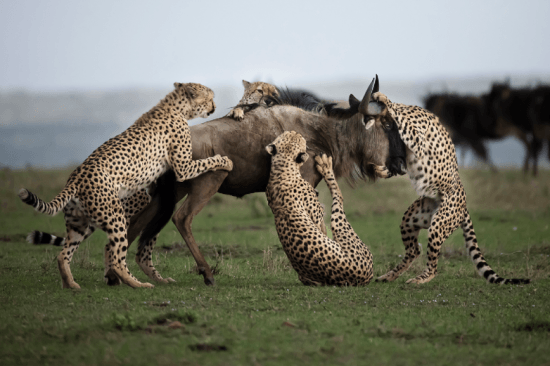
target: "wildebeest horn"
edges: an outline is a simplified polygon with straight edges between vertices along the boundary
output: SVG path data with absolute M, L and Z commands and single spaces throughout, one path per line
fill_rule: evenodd
M 377 92 L 379 88 L 378 76 L 375 81 L 374 77 L 371 82 L 359 107 L 359 110 L 362 114 L 374 116 L 382 112 L 382 108 L 375 102 L 371 102 L 371 97 L 373 92 Z
M 375 82 L 373 90 L 373 93 L 379 92 L 379 81 L 377 73 L 376 75 Z

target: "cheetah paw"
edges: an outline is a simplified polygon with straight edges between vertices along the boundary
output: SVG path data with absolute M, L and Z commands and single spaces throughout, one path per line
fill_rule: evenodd
M 242 121 L 244 118 L 244 112 L 242 108 L 234 108 L 228 113 L 227 117 L 229 117 L 239 121 Z
M 375 281 L 376 282 L 392 282 L 398 278 L 399 276 L 393 271 L 391 271 L 386 274 L 377 278 Z
M 233 162 L 226 156 L 222 156 L 218 154 L 213 157 L 216 162 L 218 166 L 211 170 L 215 171 L 220 170 L 232 171 L 233 169 Z
M 406 281 L 407 284 L 420 284 L 429 282 L 436 276 L 434 275 L 426 275 L 422 274 L 414 278 L 412 278 Z
M 387 96 L 380 92 L 375 92 L 377 93 L 373 93 L 371 99 L 374 101 L 380 102 L 386 104 L 388 100 Z
M 175 283 L 176 281 L 174 279 L 170 278 L 161 278 L 161 279 L 157 281 L 167 284 L 171 283 Z
M 144 282 L 145 283 L 140 283 L 140 286 L 138 287 L 145 288 L 152 288 L 156 287 L 154 285 L 150 283 Z
M 374 165 L 373 163 L 374 171 L 375 175 L 380 178 L 389 178 L 393 176 L 392 174 L 386 166 Z
M 320 174 L 324 176 L 328 175 L 332 170 L 332 157 L 327 156 L 326 154 L 325 154 L 314 156 L 317 164 L 316 167 Z

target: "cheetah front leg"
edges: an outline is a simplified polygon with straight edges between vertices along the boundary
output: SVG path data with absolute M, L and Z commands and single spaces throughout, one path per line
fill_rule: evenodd
M 233 162 L 226 156 L 221 157 L 218 153 L 217 155 L 205 159 L 195 160 L 190 160 L 184 163 L 182 163 L 176 159 L 173 168 L 178 182 L 181 182 L 192 179 L 206 172 L 211 171 L 223 170 L 230 171 L 233 169 Z
M 172 278 L 163 278 L 153 265 L 152 258 L 152 252 L 158 236 L 157 235 L 145 245 L 140 244 L 135 257 L 135 261 L 146 275 L 153 281 L 164 283 L 175 282 Z M 143 210 L 148 205 L 151 200 L 151 198 L 144 188 L 133 195 L 121 200 L 121 202 L 125 209 L 125 215 L 128 223 L 127 230 L 130 226 L 130 222 L 132 217 Z M 127 245 L 131 245 L 130 241 Z
M 325 153 L 320 156 L 315 156 L 316 168 L 323 177 L 331 193 L 332 199 L 333 200 L 331 210 L 331 229 L 334 240 L 341 244 L 346 244 L 356 240 L 360 241 L 353 229 L 347 220 L 343 206 L 343 198 L 335 177 L 332 166 L 332 158 L 327 156 Z
M 418 240 L 420 229 L 428 229 L 432 220 L 432 216 L 439 206 L 438 201 L 428 197 L 421 197 L 414 202 L 405 213 L 400 226 L 403 243 L 406 249 L 406 253 L 401 263 L 384 275 L 376 279 L 376 281 L 389 282 L 393 281 L 398 278 L 401 274 L 408 270 L 413 262 L 420 254 L 420 250 Z
M 104 200 L 111 203 L 108 208 L 100 209 L 96 209 L 95 202 L 95 195 L 91 194 L 82 198 L 81 203 L 89 214 L 94 226 L 99 227 L 108 235 L 109 243 L 109 249 L 106 255 L 106 262 L 108 261 L 110 269 L 106 269 L 106 274 L 111 274 L 111 272 L 125 284 L 133 288 L 142 287 L 154 287 L 152 284 L 139 282 L 130 272 L 126 263 L 126 259 L 128 247 L 126 225 L 126 219 L 122 205 L 115 193 L 107 188 L 103 188 Z M 96 189 L 101 189 L 99 185 Z
M 152 239 L 145 245 L 141 245 L 141 241 L 136 255 L 135 260 L 144 273 L 152 280 L 157 282 L 166 283 L 177 282 L 171 278 L 163 278 L 153 265 L 152 259 L 152 255 L 153 249 L 157 239 L 158 235 L 157 235 Z
M 238 121 L 242 121 L 244 118 L 244 111 L 242 107 L 237 106 L 230 110 L 230 112 L 226 116 L 234 119 Z

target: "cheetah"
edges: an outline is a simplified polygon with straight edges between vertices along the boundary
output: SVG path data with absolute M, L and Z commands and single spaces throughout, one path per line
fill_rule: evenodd
M 506 279 L 498 276 L 491 268 L 485 260 L 479 249 L 471 218 L 466 206 L 466 194 L 459 175 L 455 149 L 449 134 L 436 116 L 423 108 L 391 102 L 387 97 L 379 91 L 379 83 L 377 75 L 366 94 L 371 93 L 367 114 L 368 121 L 379 121 L 384 125 L 396 124 L 400 135 L 407 148 L 406 161 L 407 171 L 413 187 L 420 197 L 405 212 L 400 226 L 403 243 L 406 249 L 406 254 L 401 263 L 375 281 L 393 281 L 406 271 L 420 254 L 418 238 L 420 229 L 428 229 L 428 260 L 426 269 L 417 277 L 409 279 L 407 283 L 421 284 L 431 281 L 437 273 L 437 266 L 441 245 L 460 225 L 462 229 L 467 251 L 479 274 L 490 283 L 503 284 L 518 284 L 529 283 L 530 279 Z
M 206 117 L 215 111 L 214 94 L 211 89 L 196 83 L 174 83 L 175 89 L 125 131 L 101 145 L 77 168 L 70 175 L 64 189 L 48 204 L 26 189 L 20 189 L 19 196 L 23 202 L 32 206 L 39 212 L 54 215 L 64 210 L 67 234 L 62 250 L 57 258 L 63 288 L 80 288 L 73 278 L 70 268 L 72 256 L 84 238 L 90 235 L 94 228 L 99 228 L 107 233 L 109 241 L 105 249 L 106 276 L 132 287 L 155 287 L 149 283 L 141 283 L 127 270 L 126 259 L 128 245 L 126 232 L 132 213 L 143 208 L 149 200 L 144 189 L 152 184 L 167 170 L 174 170 L 178 182 L 196 177 L 205 172 L 215 170 L 232 170 L 233 164 L 228 158 L 217 155 L 206 159 L 193 161 L 189 127 L 187 121 L 197 117 Z M 151 264 L 151 253 L 145 253 L 144 262 Z
M 278 89 L 274 85 L 263 82 L 255 82 L 251 83 L 245 80 L 241 80 L 245 89 L 245 92 L 238 105 L 231 109 L 227 116 L 236 120 L 241 121 L 244 119 L 244 113 L 251 107 L 249 106 L 265 103 L 267 98 L 277 96 L 279 95 Z
M 316 167 L 328 185 L 333 199 L 331 219 L 331 228 L 334 239 L 328 238 L 323 230 L 323 209 L 312 186 L 302 178 L 299 169 L 309 157 L 306 151 L 306 140 L 299 134 L 293 131 L 286 131 L 265 148 L 272 157 L 271 172 L 266 192 L 269 205 L 275 217 L 276 229 L 283 248 L 293 267 L 298 272 L 299 280 L 305 285 L 335 285 L 344 286 L 368 284 L 373 277 L 372 254 L 368 248 L 355 233 L 346 218 L 343 208 L 343 199 L 332 168 L 332 159 L 324 154 L 316 157 Z

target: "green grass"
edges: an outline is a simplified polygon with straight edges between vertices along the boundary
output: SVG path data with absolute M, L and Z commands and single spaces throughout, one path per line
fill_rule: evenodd
M 216 195 L 193 223 L 195 237 L 210 264 L 216 267 L 216 287 L 206 287 L 194 269 L 194 261 L 172 223 L 162 231 L 153 261 L 162 275 L 176 279 L 176 284 L 158 285 L 152 290 L 110 287 L 103 283 L 103 248 L 107 237 L 99 231 L 79 247 L 71 266 L 81 291 L 62 290 L 55 258 L 60 248 L 32 246 L 24 241 L 27 232 L 36 229 L 64 235 L 62 214 L 53 218 L 37 213 L 19 201 L 16 194 L 20 187 L 27 187 L 44 199 L 51 199 L 63 187 L 69 171 L 1 171 L 0 178 L 0 363 L 4 365 L 177 364 L 268 365 L 291 364 L 414 364 L 550 364 L 550 256 L 550 172 L 544 170 L 538 178 L 525 178 L 518 171 L 491 172 L 468 170 L 462 172 L 474 225 L 484 256 L 500 276 L 532 278 L 533 283 L 526 286 L 497 286 L 485 284 L 465 254 L 461 232 L 456 231 L 443 246 L 436 278 L 426 285 L 406 285 L 404 281 L 420 273 L 425 265 L 425 255 L 401 278 L 390 284 L 373 283 L 361 288 L 305 287 L 299 282 L 278 242 L 272 217 L 261 194 L 240 199 Z M 406 177 L 359 185 L 354 189 L 341 182 L 347 214 L 355 230 L 369 246 L 374 256 L 375 276 L 380 276 L 397 263 L 404 252 L 398 229 L 402 214 L 416 197 Z M 141 280 L 147 280 L 132 259 L 129 270 Z M 322 183 L 320 198 L 330 208 L 330 197 Z M 426 244 L 426 232 L 421 233 L 420 242 Z M 135 244 L 130 249 L 130 259 L 135 255 Z

